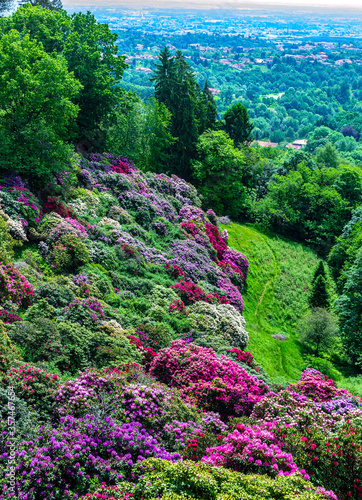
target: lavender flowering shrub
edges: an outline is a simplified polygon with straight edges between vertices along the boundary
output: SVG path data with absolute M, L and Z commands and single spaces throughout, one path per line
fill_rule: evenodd
M 51 500 L 78 498 L 77 496 L 87 493 L 93 478 L 112 484 L 124 478 L 132 478 L 132 466 L 150 457 L 155 457 L 177 462 L 182 457 L 177 453 L 169 453 L 138 423 L 134 422 L 119 424 L 107 416 L 102 422 L 95 423 L 93 416 L 87 415 L 79 419 L 71 416 L 61 417 L 59 426 L 55 427 L 48 425 L 39 427 L 36 431 L 33 439 L 20 441 L 15 452 L 15 459 L 17 474 L 15 499 L 24 500 L 43 498 Z M 5 473 L 5 477 L 0 480 L 3 490 L 2 498 L 11 498 L 7 493 L 7 477 L 9 473 Z M 0 452 L 1 464 L 7 464 L 7 450 L 3 448 Z

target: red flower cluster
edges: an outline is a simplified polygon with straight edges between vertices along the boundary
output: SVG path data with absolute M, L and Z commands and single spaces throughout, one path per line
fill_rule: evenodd
M 6 324 L 11 324 L 15 322 L 16 321 L 22 321 L 22 318 L 15 313 L 12 313 L 3 309 L 1 309 L 0 312 L 0 320 L 4 322 Z
M 201 453 L 198 453 L 198 449 L 200 444 L 200 438 L 204 438 L 205 436 L 206 435 L 202 433 L 198 433 L 198 434 L 188 441 L 188 443 L 186 447 L 185 453 L 183 458 L 186 459 L 194 461 L 198 461 L 199 460 L 199 456 L 198 455 L 202 456 L 204 452 L 204 450 L 201 451 Z
M 205 225 L 206 229 L 206 233 L 209 239 L 212 246 L 217 252 L 217 256 L 219 260 L 222 260 L 223 255 L 227 248 L 227 247 L 226 243 L 222 240 L 218 227 L 214 225 L 206 223 Z
M 191 234 L 191 236 L 194 236 L 199 233 L 199 227 L 193 222 L 189 221 L 185 221 L 181 223 L 181 227 L 189 234 Z
M 41 214 L 47 214 L 53 212 L 58 213 L 61 217 L 65 218 L 69 217 L 75 219 L 76 219 L 76 217 L 73 211 L 65 206 L 57 197 L 49 197 L 47 201 L 43 206 L 41 212 Z
M 255 362 L 253 355 L 249 352 L 240 350 L 241 349 L 234 348 L 232 349 L 227 351 L 227 352 L 234 353 L 236 357 L 237 360 L 243 363 L 244 363 L 252 368 L 256 371 L 260 371 L 256 363 Z
M 121 161 L 115 166 L 113 166 L 111 167 L 113 171 L 117 173 L 128 174 L 129 172 L 129 166 L 125 163 Z
M 150 347 L 145 347 L 141 341 L 136 337 L 129 335 L 128 338 L 130 339 L 130 343 L 136 346 L 137 350 L 141 353 L 143 358 L 142 362 L 146 370 L 148 371 L 151 363 L 154 357 L 157 355 L 155 351 Z
M 178 312 L 181 314 L 189 315 L 188 314 L 185 304 L 182 300 L 174 300 L 170 306 L 169 307 L 169 311 L 172 312 Z
M 181 276 L 185 276 L 185 274 L 181 268 L 176 265 L 171 265 L 168 263 L 164 266 L 165 268 L 173 278 L 177 278 Z
M 307 429 L 306 435 L 301 436 L 296 443 L 302 452 L 298 458 L 299 461 L 307 471 L 310 476 L 315 477 L 327 488 L 332 489 L 338 496 L 342 500 L 349 498 L 357 499 L 362 497 L 362 489 L 361 485 L 362 477 L 362 462 L 361 458 L 362 448 L 361 443 L 362 433 L 360 428 L 351 426 L 348 421 L 337 435 L 333 437 L 328 437 L 323 434 L 314 433 L 313 429 Z M 293 453 L 297 456 L 298 452 L 295 449 Z
M 209 303 L 230 304 L 227 298 L 216 293 L 210 293 L 206 294 L 199 286 L 194 283 L 190 281 L 180 281 L 180 282 L 170 287 L 177 291 L 181 296 L 182 301 L 188 305 L 195 302 L 202 301 Z

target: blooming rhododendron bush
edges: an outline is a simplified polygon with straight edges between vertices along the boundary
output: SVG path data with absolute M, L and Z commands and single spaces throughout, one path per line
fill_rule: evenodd
M 340 499 L 361 497 L 361 402 L 316 370 L 306 370 L 299 381 L 283 389 L 272 385 L 264 371 L 247 349 L 250 334 L 243 313 L 249 263 L 246 257 L 228 246 L 228 233 L 220 230 L 217 216 L 211 208 L 205 212 L 194 186 L 175 176 L 140 172 L 127 157 L 93 154 L 80 160 L 77 179 L 69 180 L 66 172 L 57 175 L 47 188 L 33 193 L 27 181 L 14 174 L 0 178 L 0 217 L 15 250 L 15 258 L 4 257 L 0 264 L 0 499 L 35 500 L 181 498 L 238 499 Z M 14 464 L 15 477 L 12 489 L 10 462 Z M 10 423 L 15 418 L 13 436 Z

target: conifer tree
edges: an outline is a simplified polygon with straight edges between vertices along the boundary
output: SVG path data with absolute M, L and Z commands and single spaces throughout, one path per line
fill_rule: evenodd
M 196 157 L 196 143 L 199 136 L 205 126 L 206 120 L 205 116 L 206 110 L 204 103 L 205 97 L 197 82 L 193 71 L 180 50 L 172 57 L 170 51 L 165 47 L 158 56 L 159 62 L 156 66 L 152 80 L 155 86 L 155 98 L 167 106 L 172 115 L 170 133 L 176 140 L 170 148 L 168 170 L 188 179 L 190 178 L 190 161 Z
M 206 130 L 210 129 L 214 129 L 217 117 L 217 106 L 208 84 L 208 80 L 206 78 L 205 82 L 204 87 L 202 91 L 202 103 L 204 107 L 203 114 L 204 119 L 202 125 L 201 123 L 201 128 L 200 133 L 202 133 Z
M 327 284 L 326 280 L 322 275 L 318 275 L 315 280 L 313 284 L 311 293 L 309 299 L 309 303 L 311 308 L 322 308 L 329 309 L 329 298 L 327 288 Z
M 224 115 L 225 125 L 225 130 L 228 134 L 231 139 L 233 139 L 235 146 L 243 145 L 247 145 L 251 143 L 253 139 L 251 135 L 252 130 L 254 129 L 254 125 L 250 119 L 248 113 L 247 108 L 239 102 L 229 108 Z
M 171 111 L 172 103 L 172 95 L 174 88 L 176 77 L 176 71 L 174 58 L 168 48 L 166 46 L 160 53 L 158 57 L 159 60 L 159 64 L 155 64 L 154 74 L 150 80 L 154 82 L 155 92 L 155 98 L 161 103 L 165 104 L 167 108 Z
M 323 260 L 320 260 L 316 269 L 312 280 L 312 284 L 314 284 L 314 283 L 318 277 L 319 276 L 323 276 L 326 281 L 326 274 L 324 265 Z

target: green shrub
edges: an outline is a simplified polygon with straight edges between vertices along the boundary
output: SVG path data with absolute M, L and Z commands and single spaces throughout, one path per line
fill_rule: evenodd
M 16 323 L 9 331 L 9 336 L 15 343 L 21 347 L 23 356 L 25 361 L 32 363 L 53 361 L 61 363 L 64 353 L 64 349 L 62 343 L 62 339 L 55 323 L 49 319 L 39 317 L 33 319 L 33 322 L 26 321 Z
M 10 339 L 6 333 L 2 322 L 0 320 L 0 372 L 5 372 L 10 369 L 13 365 L 16 359 L 21 359 L 20 355 L 16 349 L 12 344 Z
M 71 289 L 67 286 L 63 286 L 59 284 L 55 283 L 44 283 L 37 288 L 35 292 L 36 298 L 44 298 L 52 306 L 56 308 L 62 308 L 68 306 L 73 299 L 74 298 L 74 294 Z
M 153 499 L 158 498 L 163 500 L 170 499 L 241 500 L 273 500 L 291 500 L 297 498 L 301 500 L 326 499 L 320 494 L 316 493 L 312 484 L 304 480 L 298 473 L 290 476 L 280 476 L 273 479 L 262 475 L 247 475 L 221 468 L 208 466 L 202 463 L 196 463 L 188 461 L 174 463 L 159 459 L 148 459 L 136 466 L 136 470 L 141 476 L 133 492 L 135 499 Z
M 75 272 L 77 268 L 89 262 L 89 252 L 86 246 L 79 237 L 73 234 L 66 234 L 61 237 L 54 246 L 51 255 L 52 266 L 56 272 L 60 273 L 63 272 Z

